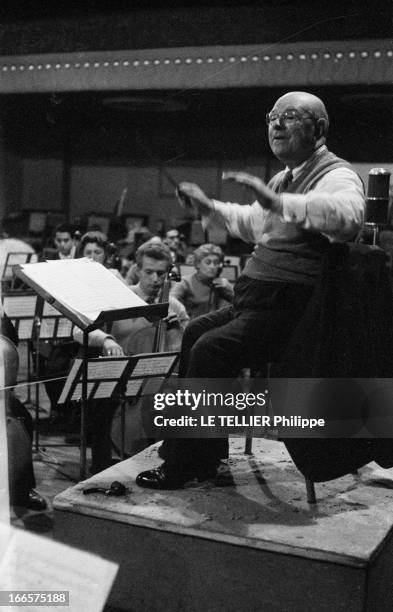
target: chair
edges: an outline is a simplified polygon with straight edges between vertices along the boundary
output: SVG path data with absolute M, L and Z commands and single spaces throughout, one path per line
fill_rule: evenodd
M 324 258 L 322 274 L 303 316 L 292 336 L 284 354 L 277 365 L 277 376 L 283 378 L 319 378 L 326 379 L 391 378 L 393 373 L 393 296 L 384 251 L 378 247 L 356 243 L 331 245 Z M 308 503 L 316 503 L 314 482 L 330 480 L 348 473 L 354 473 L 360 467 L 373 459 L 372 452 L 378 451 L 378 439 L 373 445 L 356 438 L 318 439 L 303 439 L 283 440 L 294 462 L 305 478 Z M 251 452 L 251 441 L 246 439 L 246 451 Z M 271 377 L 272 363 L 267 374 Z

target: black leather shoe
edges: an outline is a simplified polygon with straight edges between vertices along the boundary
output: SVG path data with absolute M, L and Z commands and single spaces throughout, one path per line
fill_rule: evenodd
M 26 507 L 31 510 L 41 511 L 47 509 L 47 503 L 45 499 L 41 496 L 33 489 L 32 488 L 29 492 Z
M 146 488 L 166 490 L 177 489 L 182 488 L 186 482 L 194 478 L 195 474 L 190 471 L 178 471 L 172 468 L 169 470 L 165 463 L 157 468 L 139 473 L 136 479 L 136 485 Z

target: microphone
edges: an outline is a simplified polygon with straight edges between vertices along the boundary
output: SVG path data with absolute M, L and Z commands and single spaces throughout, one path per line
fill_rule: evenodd
M 387 170 L 383 168 L 372 168 L 369 173 L 367 198 L 366 199 L 366 209 L 365 222 L 370 224 L 385 225 L 388 223 L 389 191 L 389 186 L 391 173 Z
M 364 237 L 366 242 L 370 242 L 374 246 L 379 243 L 379 238 L 380 230 L 384 228 L 388 224 L 389 204 L 389 186 L 391 173 L 387 170 L 383 168 L 372 168 L 369 173 L 368 188 L 366 200 L 365 223 L 365 230 Z

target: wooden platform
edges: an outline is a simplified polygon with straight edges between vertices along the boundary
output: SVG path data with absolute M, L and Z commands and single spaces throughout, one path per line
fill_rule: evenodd
M 316 485 L 318 502 L 316 506 L 307 505 L 304 482 L 280 442 L 254 439 L 254 456 L 243 455 L 244 440 L 233 439 L 227 469 L 214 484 L 209 482 L 170 492 L 144 490 L 135 485 L 135 477 L 139 471 L 160 464 L 155 446 L 59 494 L 54 501 L 55 519 L 54 536 L 59 540 L 99 554 L 120 563 L 120 570 L 109 600 L 110 605 L 134 612 L 174 611 L 197 612 L 231 612 L 324 610 L 328 611 L 393 610 L 393 538 L 393 473 L 370 463 L 356 478 L 349 476 L 330 482 Z M 131 490 L 124 498 L 112 498 L 99 494 L 84 496 L 81 491 L 88 486 L 109 486 L 113 480 L 120 480 Z

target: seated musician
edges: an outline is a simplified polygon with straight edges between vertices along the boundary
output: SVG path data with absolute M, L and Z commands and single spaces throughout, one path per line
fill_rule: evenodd
M 124 353 L 129 354 L 147 352 L 152 352 L 156 329 L 156 325 L 142 317 L 114 322 L 110 335 L 101 330 L 93 330 L 88 336 L 90 348 L 95 348 L 107 356 L 120 356 Z M 129 288 L 148 303 L 156 303 L 159 299 L 159 294 L 171 265 L 171 256 L 168 248 L 162 244 L 151 244 L 145 243 L 137 250 L 136 259 L 138 269 L 139 283 Z M 113 401 L 110 409 L 94 411 L 94 419 L 92 435 L 92 462 L 91 473 L 103 470 L 111 464 L 111 446 L 110 431 L 112 416 L 117 406 Z M 164 319 L 165 328 L 163 335 L 164 341 L 161 350 L 176 350 L 180 348 L 183 330 L 189 319 L 183 305 L 174 298 L 169 297 L 169 313 Z M 81 330 L 75 330 L 74 337 L 81 344 L 84 338 Z
M 228 279 L 220 277 L 220 273 L 222 269 L 224 256 L 222 249 L 218 246 L 208 243 L 200 246 L 194 252 L 194 264 L 196 272 L 186 277 L 182 278 L 180 282 L 174 284 L 171 290 L 171 296 L 176 298 L 185 305 L 187 312 L 191 319 L 211 311 L 228 305 L 232 302 L 233 296 L 233 288 Z
M 47 502 L 35 489 L 36 483 L 34 473 L 32 448 L 33 432 L 34 427 L 32 418 L 28 410 L 18 398 L 14 391 L 17 381 L 19 362 L 17 348 L 19 340 L 13 324 L 4 313 L 0 304 L 0 362 L 3 362 L 5 391 L 4 395 L 6 415 L 9 485 L 10 501 L 11 505 L 39 511 L 47 509 Z
M 169 250 L 166 245 L 147 242 L 140 246 L 136 253 L 137 272 L 139 279 L 139 283 L 129 286 L 131 290 L 148 303 L 157 303 L 160 298 L 160 292 L 172 263 Z M 143 317 L 116 321 L 112 325 L 111 335 L 126 354 L 131 354 L 152 351 L 156 325 Z M 162 350 L 176 350 L 180 349 L 182 333 L 189 319 L 184 306 L 174 297 L 168 296 L 169 306 L 168 314 L 163 320 L 165 324 L 164 335 L 165 339 Z M 103 346 L 103 342 L 111 336 L 100 330 L 89 333 L 89 345 L 99 347 Z M 113 354 L 114 347 L 106 354 Z
M 55 250 L 51 249 L 44 249 L 42 253 L 41 259 L 47 260 L 66 259 L 74 259 L 76 252 L 76 243 L 74 239 L 74 227 L 68 223 L 61 223 L 55 229 L 53 235 L 53 241 L 55 246 Z
M 102 264 L 112 273 L 121 280 L 124 280 L 117 268 L 113 267 L 114 254 L 112 248 L 116 251 L 115 245 L 109 243 L 107 236 L 102 232 L 97 230 L 93 230 L 85 233 L 81 238 L 76 255 L 77 258 L 81 257 L 85 257 Z
M 125 276 L 126 284 L 133 286 L 134 285 L 138 284 L 139 280 L 138 271 L 138 267 L 136 261 L 133 259 L 129 267 Z M 142 244 L 162 244 L 162 240 L 160 236 L 155 235 L 142 242 L 139 246 L 142 246 Z

